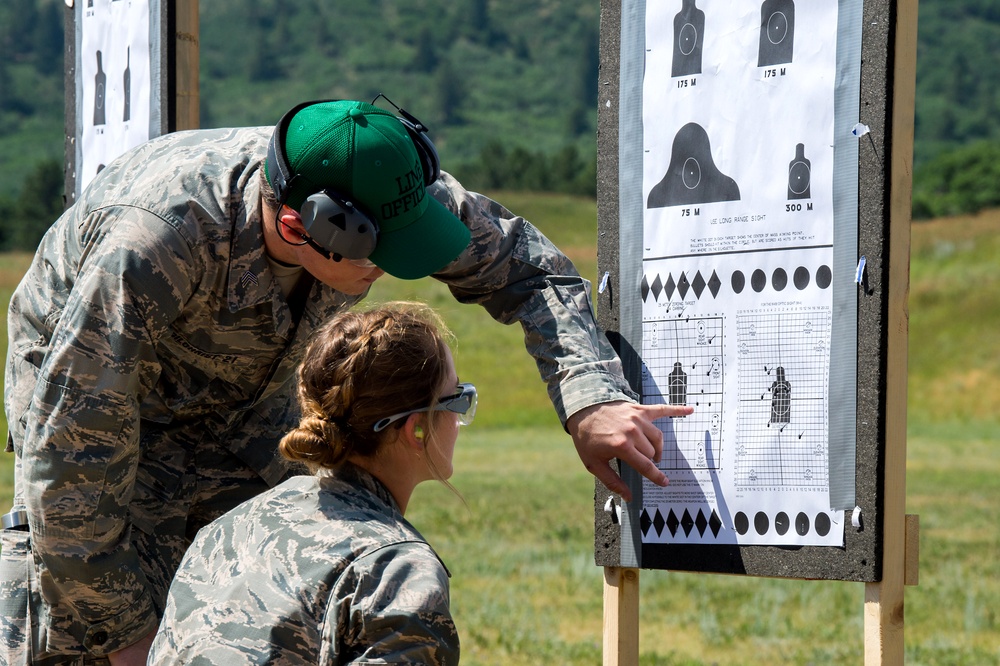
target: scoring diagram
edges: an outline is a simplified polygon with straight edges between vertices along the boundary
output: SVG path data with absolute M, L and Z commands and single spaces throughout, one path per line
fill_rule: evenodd
M 693 405 L 696 411 L 688 417 L 660 419 L 656 422 L 664 432 L 664 446 L 660 469 L 717 469 L 720 464 L 723 409 L 723 319 L 719 317 L 687 317 L 681 316 L 643 322 L 643 403 Z
M 735 463 L 737 485 L 746 488 L 791 488 L 826 487 L 828 478 L 827 459 L 827 390 L 831 317 L 829 307 L 780 312 L 748 311 L 737 314 L 738 380 L 740 402 Z

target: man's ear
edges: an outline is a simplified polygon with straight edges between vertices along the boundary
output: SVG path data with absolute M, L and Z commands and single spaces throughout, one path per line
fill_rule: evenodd
M 305 229 L 300 214 L 286 205 L 282 205 L 279 214 L 279 219 L 285 229 L 294 233 L 301 234 L 305 234 Z

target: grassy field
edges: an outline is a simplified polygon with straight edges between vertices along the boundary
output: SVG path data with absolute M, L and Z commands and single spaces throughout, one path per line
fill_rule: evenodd
M 420 298 L 440 307 L 459 339 L 456 355 L 459 375 L 480 387 L 481 401 L 476 423 L 464 431 L 458 445 L 454 481 L 466 504 L 441 487 L 424 483 L 411 504 L 410 517 L 436 547 L 452 571 L 453 606 L 463 643 L 463 663 L 477 665 L 601 663 L 602 573 L 593 563 L 593 483 L 555 419 L 531 361 L 520 349 L 520 328 L 497 326 L 480 310 L 456 305 L 443 287 L 431 281 L 407 282 L 387 279 L 372 294 L 373 299 Z M 913 225 L 912 237 L 907 512 L 921 515 L 920 585 L 906 590 L 906 663 L 912 665 L 1000 664 L 1000 523 L 993 512 L 1000 504 L 1000 460 L 997 442 L 1000 383 L 1000 270 L 1000 213 Z M 815 582 L 646 571 L 641 572 L 641 664 L 863 664 L 863 584 Z M 594 279 L 595 210 L 592 202 L 556 196 L 501 195 L 497 198 L 532 220 L 571 255 L 584 275 Z M 0 298 L 5 303 L 28 259 L 9 254 L 0 259 Z M 0 507 L 9 504 L 10 456 L 0 466 Z

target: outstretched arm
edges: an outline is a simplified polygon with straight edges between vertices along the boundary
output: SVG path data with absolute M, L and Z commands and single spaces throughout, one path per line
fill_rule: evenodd
M 590 406 L 575 413 L 566 422 L 567 429 L 572 437 L 578 453 L 585 467 L 611 491 L 620 495 L 627 502 L 632 498 L 629 488 L 621 478 L 610 466 L 610 461 L 616 458 L 624 462 L 656 485 L 665 486 L 669 480 L 657 466 L 662 454 L 662 431 L 652 422 L 656 419 L 671 416 L 681 416 L 693 413 L 693 407 L 669 405 L 644 405 L 623 401 L 617 401 Z
M 467 191 L 448 174 L 444 174 L 430 192 L 468 225 L 473 236 L 468 249 L 435 277 L 446 283 L 460 302 L 481 304 L 500 323 L 520 322 L 525 334 L 525 347 L 535 360 L 559 418 L 568 428 L 585 467 L 612 490 L 629 499 L 629 490 L 608 464 L 613 457 L 624 461 L 653 482 L 664 486 L 667 480 L 652 461 L 658 460 L 662 450 L 662 434 L 652 420 L 668 416 L 690 414 L 691 408 L 672 406 L 642 406 L 624 377 L 621 362 L 597 324 L 591 304 L 589 282 L 581 277 L 572 263 L 533 225 L 486 197 Z

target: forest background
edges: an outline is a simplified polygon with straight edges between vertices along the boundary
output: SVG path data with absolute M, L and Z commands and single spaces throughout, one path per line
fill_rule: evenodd
M 271 125 L 290 107 L 301 100 L 334 97 L 368 99 L 383 91 L 430 126 L 445 167 L 472 189 L 562 192 L 594 197 L 599 54 L 599 3 L 568 0 L 431 0 L 347 2 L 324 0 L 213 0 L 200 3 L 200 110 L 202 127 Z M 1000 205 L 1000 4 L 994 0 L 920 0 L 919 17 L 913 207 L 916 220 L 970 212 Z M 63 206 L 63 2 L 59 0 L 4 0 L 0 5 L 0 209 L 0 249 L 31 250 Z

